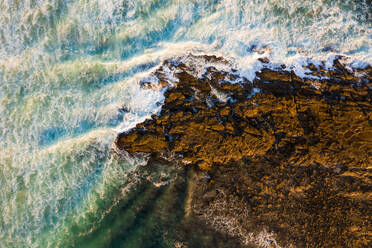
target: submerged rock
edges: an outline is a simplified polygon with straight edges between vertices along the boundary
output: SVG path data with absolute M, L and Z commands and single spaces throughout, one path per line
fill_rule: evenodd
M 139 152 L 151 153 L 154 158 L 165 158 L 182 161 L 185 165 L 192 166 L 194 175 L 189 178 L 191 186 L 186 214 L 202 219 L 210 226 L 240 239 L 242 246 L 290 247 L 367 247 L 371 245 L 372 235 L 370 228 L 372 224 L 371 214 L 372 192 L 372 129 L 371 125 L 372 67 L 353 71 L 343 66 L 341 57 L 335 58 L 333 70 L 326 70 L 324 66 L 310 64 L 306 69 L 309 79 L 303 79 L 283 66 L 276 69 L 269 69 L 268 60 L 262 59 L 263 67 L 252 83 L 232 70 L 218 70 L 213 62 L 229 66 L 229 61 L 213 56 L 188 56 L 192 59 L 212 64 L 199 76 L 194 67 L 182 62 L 166 61 L 154 74 L 160 79 L 158 86 L 142 83 L 142 87 L 159 89 L 167 87 L 161 112 L 127 132 L 120 134 L 115 142 L 117 147 L 132 154 Z M 173 82 L 165 79 L 171 70 Z

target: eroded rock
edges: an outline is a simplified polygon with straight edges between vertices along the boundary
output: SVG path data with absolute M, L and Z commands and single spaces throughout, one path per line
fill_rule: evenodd
M 271 246 L 322 247 L 367 247 L 371 245 L 372 166 L 371 83 L 372 67 L 352 72 L 344 67 L 339 56 L 334 62 L 334 70 L 328 71 L 321 66 L 309 65 L 309 75 L 321 77 L 318 79 L 301 79 L 292 71 L 282 68 L 275 70 L 264 68 L 252 83 L 238 76 L 234 70 L 227 72 L 218 70 L 214 67 L 209 67 L 200 79 L 195 75 L 194 70 L 185 64 L 168 61 L 156 72 L 162 82 L 160 87 L 168 87 L 165 93 L 165 100 L 160 115 L 137 125 L 134 129 L 119 135 L 116 141 L 117 147 L 131 153 L 142 152 L 151 153 L 153 157 L 168 156 L 173 159 L 179 158 L 184 164 L 198 168 L 197 174 L 209 176 L 207 181 L 203 176 L 193 178 L 199 187 L 194 187 L 188 209 L 216 228 L 234 229 L 233 235 L 240 236 L 243 245 L 257 245 L 254 237 L 264 230 L 275 235 L 276 239 Z M 162 78 L 164 67 L 174 71 L 178 82 L 167 83 Z M 226 63 L 223 58 L 202 56 L 203 61 Z M 228 220 L 233 224 L 226 226 L 219 220 Z

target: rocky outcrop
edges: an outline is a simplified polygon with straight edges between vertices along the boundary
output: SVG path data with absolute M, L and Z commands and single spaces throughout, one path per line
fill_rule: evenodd
M 303 79 L 283 66 L 276 69 L 269 68 L 267 59 L 261 59 L 263 67 L 252 83 L 237 74 L 235 70 L 223 71 L 211 66 L 199 77 L 192 66 L 178 61 L 166 61 L 154 74 L 160 79 L 158 85 L 142 82 L 142 87 L 155 88 L 167 87 L 161 112 L 127 132 L 119 135 L 115 146 L 132 154 L 140 152 L 151 153 L 153 158 L 165 158 L 169 160 L 178 160 L 194 168 L 194 176 L 190 177 L 192 188 L 186 209 L 209 224 L 241 239 L 242 245 L 258 245 L 264 242 L 267 247 L 291 246 L 300 247 L 367 247 L 371 245 L 372 161 L 372 134 L 371 119 L 372 67 L 353 71 L 342 64 L 342 57 L 334 60 L 334 69 L 326 71 L 325 66 L 310 64 L 307 68 L 308 79 Z M 213 56 L 189 56 L 196 60 L 228 65 L 229 61 Z M 171 70 L 176 81 L 171 82 L 165 77 Z

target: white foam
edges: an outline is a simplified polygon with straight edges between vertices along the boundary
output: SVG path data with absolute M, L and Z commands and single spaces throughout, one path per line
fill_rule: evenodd
M 210 85 L 211 89 L 211 94 L 215 96 L 216 96 L 217 99 L 222 102 L 227 102 L 228 98 L 229 99 L 231 98 L 226 94 L 222 92 L 218 91 L 218 90 L 211 86 Z
M 297 1 L 275 0 L 242 1 L 234 0 L 208 1 L 164 1 L 159 5 L 157 0 L 140 1 L 104 0 L 82 1 L 38 0 L 28 1 L 2 1 L 0 8 L 0 182 L 2 189 L 0 193 L 1 221 L 3 230 L 0 234 L 0 243 L 6 246 L 33 247 L 42 246 L 40 242 L 54 236 L 61 242 L 69 239 L 69 234 L 52 235 L 49 231 L 42 235 L 42 228 L 58 230 L 62 233 L 69 229 L 65 219 L 69 216 L 77 216 L 81 213 L 93 213 L 97 206 L 93 203 L 95 186 L 99 187 L 99 196 L 103 199 L 111 197 L 104 188 L 120 183 L 135 162 L 124 165 L 105 160 L 117 132 L 129 129 L 160 111 L 165 87 L 154 90 L 143 89 L 139 85 L 141 79 L 150 76 L 156 66 L 166 59 L 179 58 L 191 68 L 194 76 L 202 77 L 208 68 L 213 66 L 220 71 L 231 73 L 231 68 L 238 69 L 238 80 L 224 79 L 233 83 L 251 82 L 264 65 L 256 59 L 266 57 L 272 62 L 266 66 L 274 69 L 284 63 L 287 70 L 294 70 L 298 76 L 316 78 L 303 68 L 310 63 L 331 69 L 336 55 L 345 55 L 350 58 L 340 62 L 351 72 L 356 68 L 364 68 L 372 63 L 369 15 L 367 1 L 349 1 L 346 8 L 343 0 L 327 1 Z M 66 131 L 51 143 L 41 147 L 38 142 L 42 133 L 54 128 Z M 197 55 L 214 55 L 226 57 L 227 63 L 213 63 L 185 56 L 190 53 Z M 166 66 L 164 79 L 168 82 L 177 82 L 176 69 Z M 123 106 L 129 111 L 124 114 L 122 123 L 112 127 L 112 120 L 121 120 L 118 111 Z M 217 92 L 213 92 L 224 102 L 228 97 Z M 98 170 L 104 162 L 102 179 Z M 94 128 L 84 128 L 84 123 L 93 124 Z M 82 211 L 83 206 L 89 206 L 93 211 Z M 152 77 L 146 79 L 156 84 L 156 79 Z M 74 130 L 82 129 L 77 138 Z

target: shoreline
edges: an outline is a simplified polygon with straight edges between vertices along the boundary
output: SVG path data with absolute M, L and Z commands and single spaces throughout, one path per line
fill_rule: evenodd
M 309 65 L 308 70 L 312 75 L 324 75 L 322 80 L 301 79 L 293 71 L 262 69 L 252 83 L 233 72 L 220 71 L 211 65 L 200 78 L 186 64 L 167 61 L 154 73 L 159 79 L 157 84 L 142 82 L 142 87 L 158 90 L 165 89 L 165 100 L 159 115 L 155 115 L 127 132 L 120 134 L 115 142 L 117 147 L 132 154 L 139 152 L 150 153 L 151 157 L 175 160 L 195 169 L 198 176 L 189 179 L 195 187 L 189 195 L 187 215 L 192 215 L 217 230 L 239 239 L 242 247 L 264 245 L 268 247 L 314 246 L 325 247 L 367 247 L 371 236 L 367 225 L 372 221 L 368 215 L 368 204 L 371 200 L 370 179 L 370 170 L 372 147 L 371 119 L 372 115 L 371 96 L 372 67 L 363 68 L 356 74 L 350 73 L 336 57 L 333 70 L 328 71 L 314 65 Z M 223 62 L 223 58 L 212 56 L 189 56 L 193 59 L 214 62 Z M 174 72 L 171 77 L 177 81 L 170 83 L 165 76 L 168 71 Z M 231 84 L 231 80 L 240 82 Z M 262 64 L 269 62 L 263 59 Z

